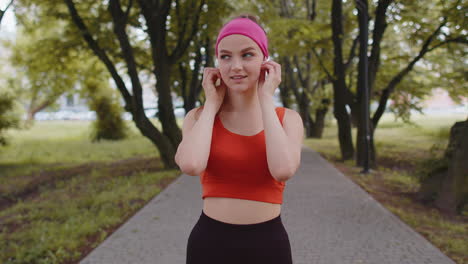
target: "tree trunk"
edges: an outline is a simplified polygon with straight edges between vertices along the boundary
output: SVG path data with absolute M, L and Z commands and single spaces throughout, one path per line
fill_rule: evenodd
M 364 148 L 365 140 L 365 136 L 363 132 L 363 129 L 358 129 L 357 134 L 356 156 L 356 165 L 358 166 L 362 166 L 364 165 L 365 153 Z M 376 155 L 374 143 L 374 131 L 375 131 L 370 120 L 369 121 L 369 154 L 369 167 L 372 168 L 377 169 Z
M 458 122 L 452 127 L 450 135 L 450 141 L 445 156 L 448 160 L 448 170 L 445 178 L 442 182 L 439 194 L 435 202 L 436 207 L 451 213 L 461 213 L 464 206 L 468 201 L 468 142 L 467 138 L 468 132 L 468 120 L 462 122 Z
M 199 97 L 201 92 L 203 89 L 202 84 L 202 80 L 199 75 L 199 71 L 202 66 L 207 67 L 212 67 L 213 63 L 213 59 L 211 54 L 212 52 L 212 44 L 209 38 L 206 38 L 202 45 L 196 47 L 196 56 L 194 64 L 194 69 L 191 76 L 190 83 L 188 89 L 188 94 L 184 101 L 184 107 L 186 114 L 192 109 L 196 107 L 196 102 Z M 201 48 L 204 47 L 205 51 L 205 56 L 201 52 Z
M 35 114 L 40 111 L 51 105 L 52 103 L 56 101 L 58 96 L 54 96 L 54 97 L 43 101 L 43 102 L 36 106 L 34 106 L 35 102 L 36 96 L 33 96 L 29 108 L 27 112 L 27 117 L 25 121 L 26 126 L 29 127 L 34 123 L 35 119 Z
M 330 100 L 326 99 L 322 99 L 321 106 L 316 110 L 315 115 L 315 122 L 314 122 L 310 132 L 310 137 L 315 138 L 322 138 L 325 125 L 325 118 L 329 108 L 330 102 Z
M 332 38 L 334 46 L 334 77 L 333 81 L 334 99 L 334 115 L 338 124 L 338 137 L 340 145 L 342 160 L 346 160 L 353 159 L 354 155 L 354 147 L 352 142 L 351 125 L 349 114 L 346 109 L 346 104 L 347 100 L 346 95 L 345 71 L 343 62 L 342 47 L 343 30 L 342 23 L 343 20 L 342 15 L 342 4 L 341 0 L 333 0 L 331 16 L 332 18 Z
M 439 161 L 440 165 L 435 167 L 421 182 L 421 187 L 418 193 L 419 199 L 423 201 L 429 201 L 434 200 L 434 205 L 443 211 L 452 214 L 461 213 L 468 201 L 468 141 L 466 137 L 468 134 L 468 120 L 453 124 L 451 130 L 449 143 L 444 155 L 443 159 Z
M 166 61 L 155 67 L 160 67 L 158 71 L 154 73 L 157 77 L 156 89 L 158 93 L 158 117 L 162 125 L 162 129 L 163 133 L 170 141 L 175 148 L 177 147 L 182 139 L 182 134 L 180 129 L 176 122 L 175 115 L 173 109 L 172 97 L 170 91 L 170 73 L 174 65 L 170 64 L 170 62 Z
M 298 97 L 299 112 L 303 120 L 305 131 L 306 137 L 313 137 L 313 131 L 316 125 L 310 114 L 310 101 L 305 91 L 306 90 L 303 90 L 299 98 Z
M 149 139 L 157 148 L 159 150 L 161 159 L 164 165 L 165 169 L 172 169 L 178 167 L 174 159 L 175 154 L 176 150 L 167 137 L 158 130 L 145 115 L 144 112 L 142 112 L 133 115 L 133 119 L 136 125 L 143 135 Z
M 370 168 L 376 168 L 374 147 L 371 145 L 373 141 L 373 129 L 371 129 L 371 121 L 369 115 L 369 109 L 370 97 L 368 81 L 368 54 L 367 56 L 368 30 L 369 23 L 368 16 L 368 5 L 367 0 L 355 1 L 358 11 L 359 33 L 360 36 L 359 55 L 357 93 L 357 102 L 351 106 L 352 119 L 357 121 L 357 127 L 358 131 L 357 136 L 357 146 L 356 165 L 364 167 L 365 173 Z

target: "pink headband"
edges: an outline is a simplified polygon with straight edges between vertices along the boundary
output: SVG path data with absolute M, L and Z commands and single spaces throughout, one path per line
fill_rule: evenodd
M 222 28 L 219 34 L 217 39 L 215 51 L 216 51 L 216 56 L 218 56 L 218 46 L 220 41 L 225 37 L 229 35 L 235 34 L 239 34 L 244 35 L 250 38 L 255 41 L 262 51 L 263 55 L 268 59 L 268 42 L 267 37 L 263 29 L 255 22 L 248 18 L 237 18 L 232 20 Z

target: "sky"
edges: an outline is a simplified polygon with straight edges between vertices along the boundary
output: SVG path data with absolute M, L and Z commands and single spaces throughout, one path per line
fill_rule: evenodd
M 5 34 L 11 35 L 9 34 L 14 34 L 16 30 L 16 25 L 15 27 L 16 22 L 13 11 L 13 6 L 10 6 L 10 7 L 5 14 L 0 25 L 0 36 L 1 36 Z M 10 1 L 11 0 L 0 0 L 0 10 L 4 10 Z

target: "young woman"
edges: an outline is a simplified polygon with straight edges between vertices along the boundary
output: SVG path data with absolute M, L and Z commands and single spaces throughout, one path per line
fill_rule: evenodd
M 188 239 L 186 264 L 224 264 L 228 263 L 245 264 L 253 263 L 258 264 L 292 264 L 290 240 L 281 220 L 281 206 L 286 181 L 294 175 L 300 164 L 301 148 L 304 132 L 302 119 L 296 111 L 281 107 L 275 107 L 273 99 L 274 93 L 281 81 L 281 65 L 268 59 L 268 40 L 265 32 L 252 15 L 242 15 L 231 20 L 222 27 L 217 38 L 216 48 L 217 68 L 205 68 L 202 85 L 204 89 L 206 98 L 205 104 L 188 112 L 183 123 L 183 139 L 178 148 L 175 158 L 176 162 L 184 173 L 200 177 L 203 193 L 203 210 Z

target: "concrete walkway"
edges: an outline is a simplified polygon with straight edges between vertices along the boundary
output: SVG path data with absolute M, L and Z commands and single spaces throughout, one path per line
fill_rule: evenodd
M 444 264 L 455 263 L 438 249 L 400 220 L 310 148 L 303 147 L 301 166 L 295 176 L 287 182 L 282 210 L 282 219 L 290 238 L 294 264 Z M 188 237 L 202 210 L 201 189 L 198 177 L 182 175 L 154 198 L 79 263 L 84 264 L 125 264 L 184 264 Z

